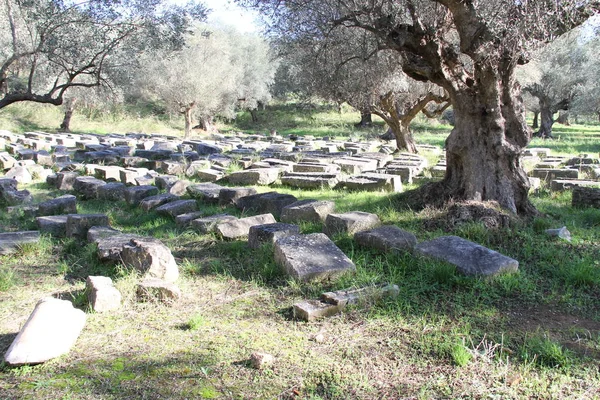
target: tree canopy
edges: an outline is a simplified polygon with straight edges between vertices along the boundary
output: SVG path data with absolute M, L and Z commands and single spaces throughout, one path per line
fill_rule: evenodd
M 52 0 L 1 0 L 0 5 L 0 108 L 19 101 L 31 101 L 58 105 L 62 104 L 66 90 L 72 87 L 94 87 L 102 84 L 106 67 L 120 58 L 118 52 L 127 53 L 127 58 L 134 59 L 141 51 L 159 47 L 179 48 L 183 43 L 183 39 L 194 19 L 204 19 L 207 10 L 203 5 L 191 3 L 185 6 L 168 5 L 160 0 L 145 0 L 135 1 L 121 0 L 80 2 Z

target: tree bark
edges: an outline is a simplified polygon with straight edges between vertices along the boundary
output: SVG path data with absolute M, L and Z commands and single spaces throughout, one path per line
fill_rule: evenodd
M 371 127 L 372 125 L 372 116 L 371 112 L 367 111 L 361 111 L 361 118 L 360 122 L 355 124 L 355 127 L 358 127 L 362 128 L 367 127 Z
M 188 139 L 191 135 L 192 129 L 192 117 L 193 105 L 185 108 L 184 113 L 183 111 L 185 123 L 185 128 L 184 139 Z
M 62 132 L 71 132 L 70 129 L 70 124 L 72 116 L 75 110 L 77 99 L 73 98 L 66 100 L 64 105 L 65 111 L 63 120 L 59 128 Z
M 418 152 L 414 138 L 410 130 L 410 126 L 411 120 L 400 119 L 400 120 L 393 122 L 391 121 L 387 122 L 390 129 L 394 135 L 397 145 L 398 151 L 403 150 L 410 153 L 416 154 Z
M 540 127 L 538 131 L 535 135 L 542 138 L 552 138 L 552 129 L 554 121 L 553 116 L 553 111 L 550 104 L 548 102 L 540 100 Z
M 557 122 L 564 125 L 568 126 L 570 125 L 569 118 L 569 112 L 567 111 L 559 111 L 559 115 L 556 121 Z
M 213 122 L 213 117 L 211 116 L 205 116 L 200 118 L 200 122 L 199 125 L 204 131 L 209 132 L 213 132 L 217 131 L 217 130 Z
M 258 123 L 258 114 L 257 109 L 252 109 L 248 112 L 250 112 L 251 118 L 252 123 Z
M 539 127 L 539 114 L 541 114 L 537 111 L 535 111 L 534 114 L 533 122 L 532 127 L 534 129 L 538 129 Z

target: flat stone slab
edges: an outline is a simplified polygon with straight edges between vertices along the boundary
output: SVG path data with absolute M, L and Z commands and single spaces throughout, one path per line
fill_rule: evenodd
M 259 248 L 264 244 L 268 243 L 272 244 L 281 238 L 300 233 L 299 226 L 293 224 L 279 223 L 271 223 L 273 224 L 268 224 L 252 226 L 249 231 L 248 243 L 250 248 Z
M 216 232 L 225 239 L 236 239 L 246 237 L 248 236 L 251 226 L 275 223 L 277 222 L 272 214 L 263 214 L 255 216 L 237 219 L 219 223 L 216 227 Z
M 417 244 L 417 240 L 414 234 L 403 230 L 396 226 L 390 225 L 388 226 L 383 226 L 370 230 L 358 232 L 354 235 L 354 240 L 360 245 L 369 248 L 375 249 L 383 252 L 394 251 L 412 251 Z
M 149 211 L 152 209 L 174 201 L 179 199 L 179 197 L 170 193 L 163 193 L 165 194 L 160 194 L 152 196 L 147 197 L 140 201 L 139 206 L 145 211 Z
M 38 216 L 60 215 L 69 214 L 77 214 L 76 197 L 72 195 L 65 195 L 40 203 L 38 206 Z
M 414 249 L 420 254 L 448 262 L 456 266 L 458 271 L 465 275 L 490 276 L 497 275 L 506 272 L 513 272 L 518 270 L 519 263 L 515 260 L 485 247 L 462 238 L 455 236 L 444 236 L 418 244 Z
M 250 185 L 269 185 L 273 183 L 278 179 L 280 171 L 278 168 L 258 168 L 256 169 L 252 169 L 234 172 L 230 174 L 227 178 L 229 182 L 233 184 Z
M 335 211 L 335 203 L 331 201 L 309 200 L 303 200 L 290 204 L 282 209 L 281 218 L 283 222 L 289 223 L 305 221 L 310 222 L 324 222 L 327 216 Z
M 167 305 L 171 305 L 176 302 L 181 298 L 181 291 L 175 284 L 160 279 L 152 278 L 148 278 L 139 283 L 137 287 L 136 293 L 138 301 L 147 302 L 159 302 Z
M 175 218 L 176 225 L 181 228 L 184 228 L 190 225 L 193 220 L 203 217 L 206 214 L 202 211 L 197 211 L 193 212 L 177 215 Z
M 178 200 L 169 202 L 158 207 L 155 210 L 157 213 L 170 216 L 174 218 L 179 215 L 194 212 L 198 210 L 197 204 L 196 200 Z
M 231 204 L 235 205 L 237 202 L 237 200 L 243 197 L 257 194 L 256 189 L 243 187 L 233 188 L 224 187 L 220 190 L 219 195 L 219 204 L 222 205 L 231 205 Z
M 221 189 L 223 189 L 223 186 L 217 184 L 211 183 L 204 183 L 200 184 L 194 184 L 187 187 L 186 189 L 188 193 L 191 197 L 202 201 L 211 204 L 217 204 L 219 200 L 219 194 Z
M 236 207 L 243 210 L 253 210 L 259 213 L 272 213 L 276 218 L 280 216 L 283 208 L 298 201 L 298 200 L 295 196 L 276 192 L 269 192 L 267 193 L 262 193 L 239 198 L 236 202 Z
M 198 218 L 193 220 L 190 225 L 196 231 L 204 234 L 216 231 L 217 225 L 224 222 L 237 220 L 238 218 L 234 216 L 226 214 L 217 214 L 215 215 Z
M 76 178 L 73 184 L 73 190 L 80 194 L 81 197 L 85 199 L 96 199 L 98 196 L 98 188 L 101 186 L 106 185 L 106 182 L 96 178 L 88 176 L 81 176 Z
M 329 280 L 336 278 L 345 273 L 355 271 L 355 265 L 325 234 L 319 233 L 305 235 L 293 235 L 280 239 L 275 243 L 274 250 L 276 263 L 280 265 L 288 275 L 301 281 L 306 281 Z
M 56 237 L 66 237 L 68 215 L 49 215 L 49 216 L 36 217 L 36 223 L 40 232 L 42 233 L 49 234 Z
M 381 224 L 379 217 L 375 214 L 358 211 L 354 211 L 341 214 L 329 214 L 326 218 L 323 230 L 330 237 L 337 234 L 342 234 L 353 235 L 357 232 L 374 228 Z
M 90 228 L 94 226 L 109 226 L 109 220 L 107 215 L 103 214 L 69 214 L 67 220 L 66 233 L 67 237 L 74 237 L 83 239 L 87 239 L 87 233 Z
M 104 312 L 114 310 L 120 308 L 122 298 L 121 294 L 114 286 L 111 278 L 103 276 L 88 276 L 86 283 L 87 298 L 92 308 L 95 312 Z
M 600 182 L 580 179 L 575 179 L 571 180 L 551 180 L 550 185 L 552 191 L 559 191 L 570 190 L 576 187 L 582 186 L 587 187 L 600 187 Z
M 112 202 L 123 201 L 125 200 L 125 191 L 127 190 L 127 186 L 123 183 L 119 182 L 113 182 L 103 185 L 99 186 L 97 190 L 97 198 L 101 200 L 112 201 Z
M 19 232 L 14 232 L 0 233 L 0 255 L 4 255 L 11 254 L 15 252 L 19 249 L 21 245 L 28 243 L 37 243 L 40 239 L 40 235 L 39 231 L 23 231 Z
M 159 193 L 159 189 L 155 186 L 149 185 L 142 185 L 140 186 L 135 186 L 128 188 L 125 192 L 125 199 L 128 204 L 133 205 L 137 205 L 144 199 L 148 197 L 156 195 Z
M 76 341 L 85 325 L 86 317 L 85 313 L 79 309 L 75 309 L 70 301 L 48 297 L 39 302 L 4 356 L 5 363 L 15 366 L 33 364 L 39 364 L 67 353 Z

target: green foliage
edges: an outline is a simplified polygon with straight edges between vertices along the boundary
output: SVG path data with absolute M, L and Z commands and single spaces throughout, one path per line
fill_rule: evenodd
M 472 359 L 472 355 L 463 343 L 455 343 L 450 349 L 450 354 L 451 358 L 455 365 L 462 367 L 466 366 Z
M 15 285 L 15 275 L 13 271 L 7 266 L 1 266 L 0 269 L 0 292 L 3 292 L 8 290 L 13 286 Z
M 544 336 L 536 336 L 527 337 L 520 350 L 520 357 L 526 362 L 539 365 L 545 367 L 568 369 L 573 363 L 573 355 L 570 351 L 566 349 L 560 344 Z

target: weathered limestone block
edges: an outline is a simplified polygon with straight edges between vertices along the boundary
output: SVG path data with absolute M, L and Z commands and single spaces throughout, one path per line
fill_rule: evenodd
M 346 179 L 343 184 L 346 188 L 350 190 L 373 191 L 383 191 L 395 193 L 396 192 L 402 192 L 402 184 L 401 179 L 398 175 L 370 173 L 364 173 L 357 176 L 353 176 Z
M 600 182 L 580 179 L 574 179 L 570 180 L 552 180 L 550 183 L 550 189 L 553 191 L 560 191 L 569 190 L 579 186 L 592 187 L 600 187 Z
M 155 184 L 159 189 L 160 190 L 168 190 L 178 179 L 178 177 L 174 175 L 160 175 L 155 178 Z
M 191 185 L 193 183 L 192 182 L 185 180 L 177 180 L 176 182 L 172 184 L 168 190 L 169 193 L 178 196 L 184 196 L 187 192 L 187 187 Z
M 333 188 L 339 183 L 340 175 L 338 174 L 304 173 L 287 173 L 281 177 L 281 183 L 288 186 L 300 188 L 314 189 L 327 188 Z
M 155 210 L 157 213 L 170 216 L 174 218 L 179 215 L 193 212 L 198 210 L 197 204 L 196 200 L 174 200 L 176 201 L 169 202 L 158 207 Z
M 103 235 L 91 241 L 97 243 L 97 255 L 99 260 L 104 261 L 111 261 L 118 262 L 122 260 L 122 253 L 125 246 L 130 244 L 131 240 L 136 239 L 143 239 L 141 236 L 133 234 L 128 234 L 117 231 L 110 235 Z
M 89 229 L 94 226 L 109 226 L 109 220 L 107 215 L 103 214 L 69 214 L 67 220 L 66 233 L 67 237 L 74 237 L 82 239 L 87 238 L 87 234 Z
M 280 170 L 276 168 L 259 168 L 257 169 L 253 169 L 238 171 L 231 173 L 227 178 L 229 182 L 234 184 L 249 185 L 269 185 L 273 183 L 277 180 L 279 176 Z
M 414 249 L 422 255 L 431 257 L 448 262 L 456 266 L 458 271 L 465 275 L 491 276 L 506 272 L 513 272 L 518 270 L 518 261 L 480 245 L 456 236 L 444 236 L 432 240 L 420 243 Z
M 18 191 L 5 191 L 0 193 L 0 196 L 8 206 L 19 206 L 32 203 L 33 202 L 33 198 L 31 194 L 28 190 L 20 190 Z
M 49 234 L 55 237 L 65 237 L 67 230 L 67 223 L 68 215 L 52 215 L 48 216 L 42 216 L 36 218 L 36 223 L 40 232 L 43 233 Z
M 181 291 L 175 284 L 160 279 L 152 278 L 148 278 L 138 284 L 136 293 L 139 301 L 152 302 L 159 302 L 167 305 L 171 305 L 176 302 L 181 298 Z
M 225 175 L 222 171 L 211 168 L 208 169 L 198 170 L 195 175 L 198 180 L 205 182 L 213 182 L 218 180 L 224 177 Z
M 236 239 L 246 237 L 248 236 L 251 226 L 276 223 L 276 221 L 272 214 L 263 214 L 261 215 L 253 216 L 219 223 L 216 227 L 216 232 L 225 239 Z
M 132 240 L 123 247 L 121 255 L 124 264 L 131 266 L 145 275 L 145 277 L 162 279 L 168 282 L 175 282 L 179 276 L 179 270 L 171 251 L 159 240 L 151 238 L 137 238 Z
M 86 283 L 86 287 L 87 297 L 92 309 L 96 312 L 104 312 L 114 310 L 121 307 L 121 293 L 114 286 L 111 278 L 102 276 L 88 276 Z
M 193 220 L 200 218 L 204 216 L 204 212 L 202 211 L 196 211 L 194 212 L 186 213 L 178 215 L 175 218 L 176 225 L 181 228 L 184 228 L 190 225 Z
M 112 201 L 110 202 L 125 201 L 125 191 L 127 190 L 127 186 L 125 184 L 118 182 L 112 182 L 101 186 L 97 190 L 97 198 L 101 200 Z
M 341 312 L 342 308 L 338 305 L 326 303 L 319 300 L 304 300 L 293 305 L 293 310 L 294 318 L 310 322 L 319 318 L 323 318 L 335 315 Z
M 139 205 L 140 201 L 148 197 L 156 195 L 159 193 L 159 189 L 155 186 L 149 185 L 144 185 L 140 186 L 136 186 L 130 187 L 126 190 L 125 195 L 125 199 L 127 204 L 134 205 Z
M 9 178 L 14 179 L 19 183 L 24 184 L 33 182 L 33 177 L 27 168 L 23 166 L 15 166 L 5 173 L 5 178 Z
M 139 205 L 143 210 L 148 211 L 152 209 L 177 200 L 179 199 L 179 197 L 169 193 L 163 193 L 165 194 L 160 194 L 152 196 L 147 197 L 140 201 Z
M 116 166 L 96 166 L 95 169 L 94 176 L 99 179 L 109 182 L 115 182 L 120 181 L 120 171 L 124 168 Z
M 301 281 L 308 281 L 333 279 L 345 273 L 350 272 L 355 270 L 355 265 L 325 234 L 319 233 L 305 235 L 294 235 L 279 239 L 274 245 L 275 260 L 285 271 L 290 276 Z
M 302 200 L 291 204 L 283 208 L 281 214 L 281 218 L 282 222 L 291 223 L 295 223 L 303 221 L 314 222 L 324 222 L 327 216 L 335 211 L 335 203 L 331 201 L 307 200 Z
M 38 215 L 41 216 L 61 215 L 68 214 L 76 214 L 77 212 L 76 201 L 77 203 L 76 197 L 72 195 L 64 195 L 59 197 L 40 203 L 38 207 Z
M 239 187 L 233 188 L 225 187 L 220 190 L 219 195 L 219 205 L 229 205 L 233 204 L 233 205 L 237 204 L 238 199 L 243 197 L 252 195 L 257 194 L 256 189 L 252 188 Z
M 532 176 L 548 181 L 548 182 L 554 179 L 579 179 L 579 171 L 576 169 L 563 169 L 541 168 L 537 168 L 532 171 Z
M 300 233 L 299 226 L 293 224 L 279 223 L 271 223 L 273 224 L 268 224 L 252 226 L 249 231 L 248 240 L 249 247 L 254 248 L 259 248 L 264 244 L 268 243 L 272 244 L 281 238 Z
M 80 194 L 82 198 L 87 199 L 94 199 L 98 198 L 98 188 L 101 186 L 106 185 L 106 182 L 93 177 L 85 176 L 75 178 L 73 185 L 73 190 Z
M 572 202 L 572 207 L 587 207 L 600 208 L 600 188 L 582 187 L 576 187 L 573 189 Z
M 79 309 L 75 309 L 69 301 L 48 297 L 38 302 L 34 310 L 25 324 L 10 346 L 4 357 L 6 363 L 14 366 L 32 364 L 39 364 L 67 353 L 76 341 L 85 325 L 86 317 L 85 313 Z
M 0 152 L 0 171 L 3 171 L 8 170 L 14 166 L 17 162 L 17 160 L 8 153 L 6 152 Z
M 239 198 L 236 203 L 236 207 L 243 210 L 253 210 L 259 213 L 272 213 L 276 218 L 280 216 L 283 208 L 298 201 L 296 197 L 292 195 L 278 193 L 276 192 L 270 192 L 266 193 L 262 193 Z
M 65 191 L 69 191 L 74 189 L 75 180 L 80 176 L 78 172 L 59 172 L 55 175 L 57 176 L 56 185 L 57 189 Z
M 221 189 L 223 189 L 223 186 L 211 183 L 202 183 L 200 184 L 194 184 L 187 187 L 186 189 L 188 193 L 191 197 L 202 201 L 209 204 L 217 204 L 219 200 L 219 194 Z
M 382 226 L 375 229 L 357 232 L 354 236 L 354 240 L 360 245 L 366 247 L 375 249 L 383 252 L 396 251 L 406 251 L 411 252 L 417 244 L 417 240 L 414 234 L 403 230 L 395 226 Z
M 237 220 L 237 217 L 226 214 L 218 214 L 210 216 L 194 219 L 191 223 L 191 227 L 196 231 L 203 234 L 212 232 L 216 232 L 217 225 L 224 222 Z
M 324 233 L 331 237 L 337 234 L 342 234 L 353 235 L 360 231 L 371 229 L 380 225 L 381 223 L 379 217 L 375 214 L 358 211 L 353 211 L 341 214 L 330 214 L 326 217 L 325 224 L 323 228 Z
M 17 251 L 23 244 L 32 243 L 38 243 L 40 239 L 40 235 L 38 231 L 22 231 L 20 232 L 12 232 L 0 233 L 0 255 L 4 255 L 11 254 Z

